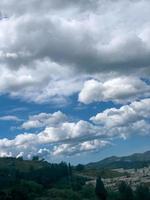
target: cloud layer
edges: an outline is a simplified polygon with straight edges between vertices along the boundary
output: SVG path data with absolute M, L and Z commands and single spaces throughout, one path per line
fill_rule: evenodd
M 107 109 L 103 112 L 99 113 L 95 116 L 91 117 L 91 119 L 90 119 L 94 124 L 98 124 L 107 129 L 107 134 L 113 135 L 115 134 L 119 134 L 123 137 L 125 138 L 132 134 L 141 134 L 148 135 L 150 130 L 150 126 L 149 122 L 150 118 L 150 111 L 149 107 L 150 103 L 150 99 L 144 99 L 144 100 L 132 102 L 131 104 L 120 107 L 119 109 L 115 108 Z
M 83 103 L 88 104 L 94 102 L 109 101 L 113 101 L 119 103 L 126 103 L 134 101 L 132 100 L 137 100 L 141 98 L 145 98 L 150 96 L 150 86 L 145 82 L 135 77 L 118 77 L 116 78 L 111 79 L 104 81 L 106 82 L 102 82 L 95 80 L 89 80 L 84 83 L 84 86 L 79 94 L 79 101 Z
M 143 100 L 133 102 L 129 105 L 125 105 L 119 108 L 111 108 L 99 113 L 95 116 L 91 117 L 89 121 L 82 120 L 75 122 L 66 117 L 66 115 L 59 111 L 54 113 L 41 113 L 37 115 L 30 116 L 28 121 L 24 122 L 21 126 L 23 128 L 29 130 L 28 133 L 18 134 L 15 138 L 11 140 L 6 138 L 0 140 L 0 156 L 17 156 L 21 155 L 27 158 L 31 158 L 32 156 L 37 154 L 46 158 L 49 159 L 56 156 L 63 155 L 67 156 L 78 155 L 83 153 L 100 151 L 100 149 L 112 144 L 117 138 L 123 138 L 125 139 L 131 136 L 136 134 L 141 135 L 149 135 L 150 131 L 150 111 L 149 107 L 150 103 L 150 99 L 148 98 Z M 30 133 L 29 131 L 34 128 L 39 128 L 43 128 L 40 132 L 36 133 Z
M 47 126 L 54 126 L 58 125 L 57 126 L 61 123 L 65 121 L 66 121 L 67 117 L 67 116 L 60 111 L 54 113 L 53 114 L 41 113 L 37 115 L 30 116 L 28 121 L 24 122 L 21 126 L 22 129 L 26 129 L 26 130 L 34 128 L 41 128 Z
M 75 2 L 66 0 L 62 1 L 58 0 L 54 1 L 50 0 L 42 1 L 21 1 L 19 3 L 15 0 L 9 1 L 1 1 L 0 40 L 1 47 L 0 50 L 0 65 L 1 69 L 0 82 L 0 93 L 5 93 L 38 103 L 42 103 L 51 100 L 51 102 L 65 101 L 66 98 L 80 91 L 82 87 L 84 80 L 92 76 L 106 77 L 106 72 L 112 81 L 113 76 L 124 76 L 130 74 L 136 76 L 149 77 L 150 56 L 149 17 L 149 12 L 150 6 L 149 1 L 110 1 L 97 0 L 91 1 L 79 1 Z M 133 81 L 129 80 L 128 81 L 132 88 L 135 86 Z M 142 14 L 141 10 L 145 11 Z
M 6 138 L 0 139 L 0 156 L 24 156 L 30 158 L 33 154 L 38 154 L 45 157 L 51 157 L 61 155 L 71 155 L 89 152 L 95 152 L 106 146 L 111 144 L 116 138 L 126 138 L 130 135 L 137 134 L 144 135 L 149 134 L 150 128 L 149 122 L 150 120 L 150 78 L 149 80 L 150 72 L 150 4 L 149 0 L 124 0 L 120 1 L 108 0 L 43 0 L 23 0 L 18 2 L 17 0 L 0 0 L 0 95 L 7 95 L 11 98 L 18 98 L 26 102 L 31 102 L 37 104 L 52 104 L 56 106 L 62 107 L 68 104 L 69 100 L 78 96 L 78 100 L 75 104 L 81 103 L 87 104 L 101 102 L 114 102 L 114 107 L 105 110 L 93 116 L 88 120 L 83 119 L 73 120 L 60 110 L 53 113 L 39 113 L 36 115 L 29 115 L 28 119 L 22 122 L 19 118 L 13 115 L 0 116 L 0 120 L 21 122 L 18 130 L 21 132 L 12 139 Z

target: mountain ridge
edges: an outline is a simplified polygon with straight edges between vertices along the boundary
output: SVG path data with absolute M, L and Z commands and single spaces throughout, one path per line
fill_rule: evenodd
M 143 153 L 135 153 L 128 156 L 114 156 L 108 157 L 102 160 L 95 162 L 88 163 L 86 166 L 88 168 L 141 168 L 146 166 L 150 164 L 150 151 L 147 151 Z

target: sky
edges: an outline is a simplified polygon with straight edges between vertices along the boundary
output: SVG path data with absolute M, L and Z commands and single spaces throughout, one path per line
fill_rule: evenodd
M 51 162 L 57 162 L 64 161 L 74 163 L 72 164 L 94 162 L 109 156 L 115 155 L 119 156 L 149 150 L 150 146 L 150 20 L 150 0 L 43 0 L 1 0 L 0 3 L 0 157 L 22 157 L 29 159 L 36 155 Z

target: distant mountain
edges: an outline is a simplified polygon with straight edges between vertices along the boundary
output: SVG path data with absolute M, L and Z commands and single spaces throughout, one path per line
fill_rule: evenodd
M 146 151 L 148 152 L 140 153 L 136 153 L 129 156 L 119 157 L 115 156 L 109 157 L 100 161 L 92 163 L 87 164 L 86 167 L 89 168 L 106 168 L 110 169 L 119 168 L 126 168 L 124 169 L 131 168 L 141 168 L 150 165 L 150 151 Z

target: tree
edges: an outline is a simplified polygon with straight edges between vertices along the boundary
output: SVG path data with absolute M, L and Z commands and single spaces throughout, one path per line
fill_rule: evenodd
M 47 196 L 47 197 L 51 197 L 48 199 L 53 200 L 81 200 L 80 194 L 72 190 L 67 189 L 63 189 L 59 190 L 59 189 L 54 188 L 49 190 L 48 189 Z
M 39 156 L 33 156 L 32 159 L 32 161 L 39 161 Z
M 70 163 L 69 162 L 68 169 L 68 176 L 71 177 L 72 175 L 72 168 Z
M 94 186 L 91 184 L 86 184 L 88 185 L 84 185 L 82 188 L 81 193 L 80 191 L 82 198 L 82 199 L 86 200 L 84 199 L 88 200 L 86 199 L 91 200 L 95 200 L 96 198 L 96 196 L 94 190 Z
M 0 192 L 0 200 L 6 200 L 7 196 L 7 194 L 5 192 L 1 191 Z
M 80 172 L 84 170 L 84 165 L 80 164 L 78 164 L 75 169 L 76 169 L 76 171 Z
M 128 184 L 125 183 L 127 182 L 122 182 L 119 186 L 119 192 L 120 200 L 133 200 L 133 192 L 131 188 Z
M 97 196 L 100 200 L 106 200 L 107 198 L 107 190 L 105 189 L 103 181 L 102 182 L 101 177 L 98 177 L 96 181 L 96 185 L 95 192 Z
M 139 185 L 139 187 L 138 185 L 135 192 L 136 200 L 142 200 L 140 199 L 145 200 L 149 200 L 150 198 L 150 192 L 149 188 L 143 185 Z

